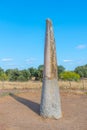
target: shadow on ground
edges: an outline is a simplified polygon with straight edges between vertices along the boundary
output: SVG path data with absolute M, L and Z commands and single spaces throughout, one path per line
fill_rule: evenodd
M 40 113 L 40 105 L 39 104 L 29 100 L 25 99 L 14 94 L 10 93 L 9 95 L 17 101 L 23 104 L 29 108 L 34 112 L 39 115 Z

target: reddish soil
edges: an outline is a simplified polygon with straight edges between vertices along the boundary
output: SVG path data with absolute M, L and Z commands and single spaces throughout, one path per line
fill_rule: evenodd
M 78 95 L 62 92 L 61 93 L 62 110 L 63 116 L 62 118 L 58 120 L 52 119 L 45 119 L 41 117 L 40 117 L 39 113 L 40 101 L 41 92 L 39 90 L 37 91 L 33 91 L 17 94 L 12 94 L 8 96 L 1 97 L 0 100 L 0 130 L 38 130 L 87 130 L 87 95 L 82 95 L 78 94 Z

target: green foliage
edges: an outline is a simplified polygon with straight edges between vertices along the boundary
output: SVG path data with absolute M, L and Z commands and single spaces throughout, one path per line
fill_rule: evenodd
M 65 68 L 61 65 L 60 65 L 56 68 L 58 68 L 58 78 L 60 74 L 65 71 Z
M 32 67 L 27 69 L 22 70 L 14 69 L 7 69 L 4 73 L 4 71 L 0 66 L 0 80 L 5 81 L 3 80 L 16 81 L 27 81 L 33 78 L 34 76 L 35 78 L 35 80 L 41 80 L 42 82 L 43 74 L 44 65 L 39 65 L 37 69 Z M 81 78 L 79 77 L 86 77 L 87 79 L 87 64 L 83 66 L 79 66 L 75 68 L 74 72 L 67 71 L 66 72 L 64 67 L 60 65 L 59 67 L 58 65 L 58 76 L 60 79 L 72 81 L 75 80 L 73 81 L 77 81 Z
M 0 66 L 0 74 L 3 73 L 4 73 L 4 71 Z
M 14 69 L 10 71 L 12 72 L 9 73 L 9 80 L 12 81 L 17 81 L 17 80 L 20 75 L 20 73 L 18 69 Z
M 22 76 L 24 75 L 19 75 L 17 79 L 17 81 L 22 81 L 20 82 L 27 81 L 26 77 Z
M 12 72 L 14 70 L 10 69 L 7 69 L 5 72 L 8 77 Z
M 43 75 L 43 73 L 44 65 L 39 65 L 38 69 L 35 70 L 34 74 L 35 80 L 39 80 L 42 81 Z
M 25 70 L 21 70 L 21 71 L 17 69 L 12 69 L 14 70 L 7 70 L 6 73 L 8 76 L 10 81 L 28 81 L 30 79 L 30 75 L 31 75 L 29 71 L 30 70 L 23 69 Z
M 71 81 L 78 81 L 80 79 L 80 75 L 74 72 L 66 71 L 64 73 L 63 71 L 60 75 L 60 79 Z
M 87 64 L 83 66 L 80 66 L 76 67 L 74 71 L 80 75 L 82 77 L 83 77 L 87 78 Z
M 38 69 L 37 69 L 34 74 L 35 78 L 35 80 L 39 80 L 42 81 L 43 75 L 42 71 Z
M 8 77 L 4 72 L 0 74 L 0 80 L 3 81 L 8 80 Z
M 28 70 L 30 73 L 30 79 L 33 77 L 35 77 L 35 74 L 36 68 L 31 67 L 31 68 L 28 69 Z
M 5 73 L 3 69 L 0 67 L 0 80 L 3 81 L 8 79 L 8 77 Z
M 41 80 L 42 82 L 43 76 L 44 65 L 39 65 L 38 69 L 39 75 L 39 80 Z
M 44 65 L 39 65 L 38 68 L 39 71 L 40 69 L 43 73 Z
M 20 71 L 20 75 L 18 76 L 21 77 L 17 79 L 21 79 L 21 82 L 23 80 L 24 81 L 28 81 L 29 80 L 31 75 L 29 71 L 25 69 L 25 70 Z M 26 80 L 24 80 L 24 79 L 25 79 Z

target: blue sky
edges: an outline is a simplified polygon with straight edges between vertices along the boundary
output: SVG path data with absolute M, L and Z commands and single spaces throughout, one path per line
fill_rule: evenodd
M 62 65 L 68 70 L 72 70 L 77 66 L 87 64 L 87 1 L 85 0 L 71 0 L 73 1 L 67 0 L 43 0 L 45 1 L 37 0 L 30 0 L 32 1 L 26 0 L 0 0 L 0 67 L 5 68 L 3 69 L 13 68 L 17 68 L 22 69 L 32 67 L 37 67 L 41 64 L 43 64 L 44 58 L 44 52 L 45 30 L 45 22 L 46 18 L 50 18 L 52 20 L 53 24 L 56 43 L 57 57 L 58 61 L 58 65 Z

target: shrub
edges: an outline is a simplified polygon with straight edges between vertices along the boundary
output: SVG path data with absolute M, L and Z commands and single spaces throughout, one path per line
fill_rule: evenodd
M 59 75 L 60 79 L 71 81 L 78 81 L 80 79 L 80 75 L 74 72 L 66 71 L 64 72 Z

